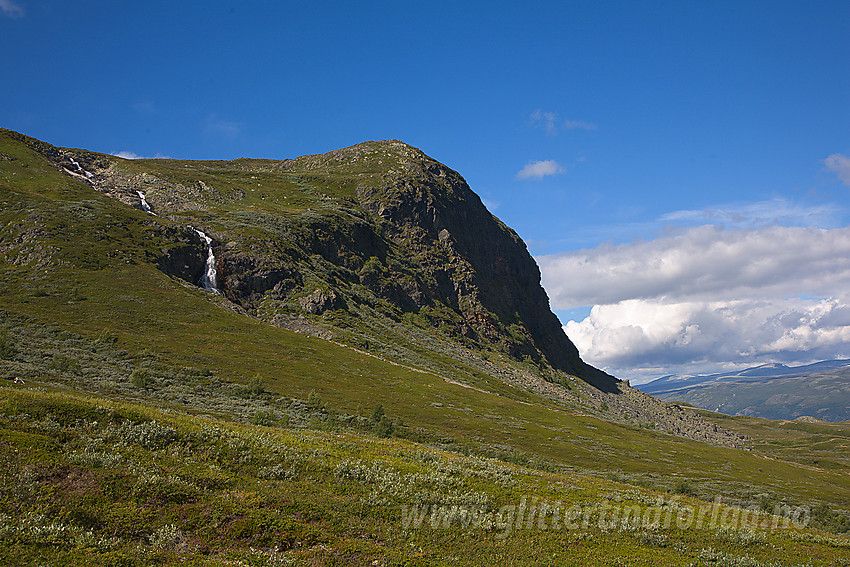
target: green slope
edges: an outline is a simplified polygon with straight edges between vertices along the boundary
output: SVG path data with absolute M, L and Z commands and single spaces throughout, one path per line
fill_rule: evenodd
M 0 393 L 0 444 L 4 466 L 0 471 L 0 560 L 3 564 L 100 565 L 450 565 L 750 565 L 838 565 L 850 558 L 850 539 L 797 528 L 773 515 L 705 503 L 688 497 L 664 495 L 616 483 L 575 475 L 543 473 L 491 460 L 466 457 L 399 440 L 377 440 L 349 434 L 333 434 L 240 425 L 158 411 L 150 407 L 1 388 Z
M 806 447 L 777 454 L 762 453 L 760 430 L 734 422 L 726 424 L 730 429 L 748 430 L 757 444 L 755 452 L 725 448 L 692 441 L 647 428 L 645 423 L 606 420 L 593 389 L 579 381 L 567 382 L 571 398 L 553 399 L 502 380 L 502 375 L 542 372 L 534 362 L 517 363 L 495 349 L 486 357 L 452 356 L 459 350 L 449 337 L 400 321 L 398 334 L 411 336 L 393 360 L 274 326 L 230 302 L 157 269 L 164 252 L 187 245 L 184 218 L 155 217 L 93 189 L 87 182 L 66 174 L 17 138 L 0 137 L 0 377 L 24 379 L 23 387 L 65 395 L 71 390 L 125 402 L 141 403 L 187 414 L 203 414 L 230 421 L 277 423 L 293 436 L 305 426 L 348 431 L 357 446 L 374 442 L 358 437 L 369 421 L 356 418 L 382 404 L 397 434 L 452 450 L 529 464 L 539 469 L 610 476 L 649 488 L 689 492 L 711 501 L 719 493 L 742 505 L 761 502 L 765 496 L 794 505 L 808 503 L 843 508 L 850 499 L 850 476 L 839 466 L 800 467 Z M 221 176 L 237 176 L 231 165 L 214 162 L 121 162 L 122 167 L 151 171 L 188 183 L 207 170 L 222 195 L 230 190 Z M 297 208 L 315 207 L 315 194 L 285 183 L 252 198 L 257 208 L 284 210 L 293 205 L 279 202 L 301 195 Z M 14 434 L 1 447 L 7 459 L 40 440 Z M 323 195 L 346 194 L 345 179 L 327 181 Z M 328 409 L 303 413 L 312 391 Z M 197 224 L 209 212 L 183 213 Z M 16 517 L 23 510 L 7 503 L 5 513 Z M 679 564 L 699 550 L 692 550 L 668 564 Z M 9 416 L 29 412 L 10 405 Z M 161 526 L 149 524 L 144 539 Z M 424 343 L 445 345 L 440 349 L 422 347 Z M 47 403 L 34 393 L 33 404 Z M 455 549 L 437 534 L 439 544 Z

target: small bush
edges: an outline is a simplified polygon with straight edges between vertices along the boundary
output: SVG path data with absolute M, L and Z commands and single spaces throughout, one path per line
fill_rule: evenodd
M 696 495 L 697 491 L 690 481 L 683 479 L 678 479 L 675 483 L 672 488 L 672 492 L 676 494 L 688 495 L 692 496 Z
M 269 426 L 277 424 L 279 420 L 277 416 L 273 411 L 260 409 L 255 412 L 252 418 L 252 424 L 257 425 Z
M 373 428 L 374 433 L 379 437 L 387 438 L 392 436 L 394 430 L 394 426 L 392 422 L 385 416 L 383 416 L 380 421 L 376 422 Z
M 315 390 L 311 390 L 308 396 L 307 401 L 307 408 L 313 411 L 319 411 L 323 409 L 323 405 L 320 397 Z
M 285 480 L 290 479 L 296 476 L 298 472 L 296 466 L 286 466 L 282 464 L 276 464 L 274 465 L 266 466 L 259 469 L 257 474 L 258 478 L 268 479 Z
M 836 533 L 846 533 L 850 532 L 850 516 L 834 510 L 826 504 L 821 503 L 811 509 L 812 525 L 826 531 L 830 531 Z
M 118 426 L 110 426 L 107 431 L 110 437 L 116 437 L 125 443 L 138 445 L 148 449 L 155 450 L 163 448 L 180 438 L 176 430 L 168 426 L 159 425 L 156 421 L 154 421 L 137 424 L 130 422 L 126 422 Z
M 261 376 L 258 374 L 253 378 L 252 378 L 248 385 L 248 393 L 255 395 L 259 395 L 265 392 L 265 387 L 264 382 Z
M 141 389 L 146 388 L 151 384 L 151 380 L 148 370 L 140 368 L 135 370 L 132 372 L 130 381 L 133 386 Z
M 185 538 L 181 531 L 173 524 L 167 524 L 159 529 L 150 536 L 150 545 L 159 551 L 171 551 L 176 549 L 184 543 Z
M 95 345 L 100 346 L 106 346 L 111 345 L 117 342 L 117 338 L 107 329 L 103 329 L 95 341 Z
M 53 358 L 50 367 L 64 373 L 79 373 L 80 369 L 80 363 L 74 359 L 62 354 L 56 354 Z
M 372 421 L 376 424 L 380 423 L 385 416 L 385 413 L 382 404 L 378 403 L 375 408 L 372 415 Z

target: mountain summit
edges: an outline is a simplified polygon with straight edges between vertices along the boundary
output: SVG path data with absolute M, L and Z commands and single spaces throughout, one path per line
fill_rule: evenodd
M 308 173 L 328 179 L 349 177 L 348 187 L 354 187 L 351 197 L 366 213 L 369 238 L 354 242 L 334 238 L 344 246 L 323 257 L 339 267 L 341 256 L 358 257 L 351 269 L 358 271 L 358 280 L 378 296 L 405 311 L 415 313 L 436 310 L 449 314 L 449 330 L 480 346 L 497 346 L 516 358 L 526 358 L 580 377 L 605 391 L 614 391 L 614 379 L 584 363 L 549 307 L 548 297 L 540 284 L 540 272 L 519 236 L 490 213 L 458 173 L 425 155 L 422 151 L 394 139 L 360 144 L 318 156 L 305 157 L 288 164 L 288 170 Z M 313 226 L 323 233 L 322 221 Z M 334 248 L 333 243 L 327 241 L 322 248 Z

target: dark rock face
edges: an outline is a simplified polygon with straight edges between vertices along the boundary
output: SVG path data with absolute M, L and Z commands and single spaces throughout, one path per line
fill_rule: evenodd
M 240 303 L 249 303 L 260 298 L 267 293 L 276 298 L 285 297 L 287 293 L 300 284 L 300 274 L 285 264 L 269 265 L 264 262 L 259 264 L 256 257 L 242 253 L 229 253 L 224 249 L 220 249 L 216 255 L 218 259 L 218 269 L 222 288 L 233 298 L 237 298 Z
M 157 231 L 162 239 L 171 243 L 170 247 L 160 249 L 161 254 L 156 260 L 158 269 L 168 275 L 181 279 L 194 285 L 200 285 L 206 270 L 206 265 L 208 252 L 206 242 L 190 227 L 171 226 L 166 228 L 161 226 Z M 223 247 L 214 239 L 212 245 L 215 258 L 217 271 L 220 279 L 224 265 L 222 258 Z M 261 277 L 257 277 L 255 281 L 257 289 L 264 291 L 269 288 L 259 283 Z
M 412 154 L 405 164 L 405 171 L 393 184 L 358 190 L 360 204 L 381 220 L 390 239 L 411 257 L 419 259 L 419 266 L 433 283 L 423 291 L 428 297 L 444 301 L 459 310 L 475 333 L 492 339 L 501 338 L 511 355 L 536 359 L 542 355 L 553 367 L 579 376 L 606 391 L 616 391 L 616 379 L 582 362 L 576 348 L 565 335 L 557 318 L 550 310 L 548 297 L 540 284 L 540 271 L 520 237 L 491 214 L 459 174 L 410 147 L 402 145 L 405 153 Z M 378 143 L 398 147 L 401 142 L 389 141 Z
M 162 250 L 162 255 L 157 261 L 157 267 L 163 272 L 191 283 L 196 284 L 200 281 L 205 269 L 206 253 L 203 248 L 194 243 L 188 242 L 179 242 L 173 247 Z

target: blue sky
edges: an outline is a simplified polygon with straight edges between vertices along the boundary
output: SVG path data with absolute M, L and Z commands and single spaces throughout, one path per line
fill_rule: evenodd
M 540 263 L 553 306 L 586 359 L 624 378 L 641 380 L 667 373 L 709 370 L 775 361 L 794 363 L 850 354 L 850 248 L 846 248 L 850 199 L 850 2 L 541 2 L 537 3 L 405 2 L 153 2 L 137 3 L 0 0 L 0 46 L 3 56 L 0 124 L 54 144 L 128 155 L 189 158 L 286 157 L 323 152 L 369 139 L 397 138 L 415 146 L 460 172 L 495 214 L 519 232 Z

